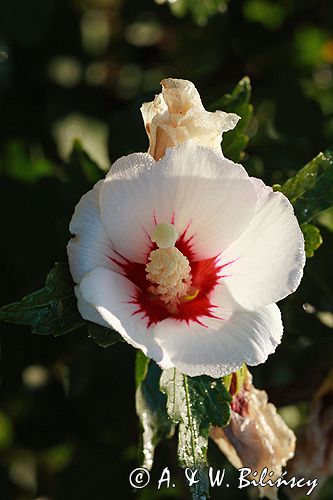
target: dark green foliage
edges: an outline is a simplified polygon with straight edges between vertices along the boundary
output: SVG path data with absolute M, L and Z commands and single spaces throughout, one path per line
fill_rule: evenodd
M 318 155 L 292 177 L 285 182 L 282 186 L 278 185 L 273 186 L 274 189 L 283 193 L 289 198 L 294 207 L 295 213 L 301 225 L 301 228 L 304 236 L 306 256 L 309 258 L 314 256 L 314 252 L 319 248 L 323 241 L 319 229 L 315 225 L 310 223 L 316 219 L 321 213 L 333 206 L 333 154 L 330 149 L 325 152 Z
M 207 454 L 209 430 L 211 425 L 226 426 L 230 418 L 230 407 L 231 397 L 220 379 L 215 380 L 207 376 L 189 377 L 181 373 L 176 369 L 168 369 L 163 372 L 161 379 L 161 389 L 167 396 L 167 409 L 169 417 L 175 424 L 179 424 L 178 435 L 178 458 L 180 466 L 198 470 L 199 483 L 193 485 L 192 494 L 194 500 L 198 500 L 203 496 L 209 496 L 207 472 Z
M 209 430 L 211 425 L 216 426 L 223 427 L 228 424 L 230 417 L 230 403 L 232 398 L 223 383 L 221 379 L 216 379 L 203 375 L 204 376 L 192 377 L 194 378 L 188 377 L 188 385 L 193 409 L 195 407 L 196 419 L 200 421 L 200 433 L 204 436 L 209 437 Z
M 26 296 L 20 301 L 5 306 L 0 309 L 0 320 L 17 324 L 26 325 L 31 325 L 33 333 L 44 335 L 51 335 L 58 336 L 72 331 L 84 325 L 84 321 L 77 310 L 76 299 L 74 292 L 74 285 L 67 264 L 61 263 L 57 263 L 53 269 L 48 274 L 43 288 Z
M 178 424 L 178 457 L 179 465 L 183 467 L 198 471 L 198 478 L 200 481 L 192 487 L 192 496 L 193 500 L 198 500 L 203 497 L 209 496 L 209 489 L 207 465 L 207 459 L 208 439 L 207 435 L 203 436 L 200 431 L 201 424 L 202 412 L 198 413 L 197 401 L 190 390 L 188 382 L 190 379 L 175 369 L 163 370 L 160 384 L 162 392 L 166 393 L 167 399 L 167 409 L 170 419 L 176 424 Z
M 312 160 L 294 176 L 286 181 L 281 190 L 289 199 L 293 205 L 298 219 L 301 224 L 311 222 L 323 211 L 333 206 L 333 154 L 331 150 L 327 150 L 325 153 L 321 153 Z
M 244 151 L 248 143 L 249 139 L 245 133 L 253 113 L 253 107 L 250 103 L 251 93 L 251 85 L 248 77 L 244 77 L 237 85 L 231 93 L 224 96 L 213 105 L 210 109 L 220 109 L 226 112 L 237 114 L 241 118 L 234 130 L 224 133 L 223 138 L 222 147 L 224 156 L 227 158 L 237 162 L 241 161 L 244 157 Z
M 93 185 L 99 180 L 103 177 L 103 172 L 83 148 L 81 143 L 79 140 L 75 140 L 72 151 L 70 155 L 67 170 L 68 168 L 68 174 L 71 178 L 73 183 L 78 180 L 85 179 L 88 184 Z
M 155 448 L 160 441 L 170 438 L 174 433 L 174 425 L 168 416 L 166 405 L 166 396 L 160 390 L 160 380 L 162 372 L 155 362 L 146 358 L 141 351 L 138 351 L 136 361 L 136 380 L 137 384 L 136 395 L 136 409 L 141 422 L 143 432 L 142 437 L 141 461 L 143 466 L 149 469 L 152 467 Z
M 319 248 L 323 241 L 319 228 L 318 228 L 312 224 L 305 224 L 300 225 L 304 236 L 305 244 L 305 250 L 307 258 L 310 258 L 314 256 L 314 252 Z
M 105 348 L 113 345 L 118 342 L 124 342 L 123 337 L 116 331 L 91 322 L 86 322 L 88 331 L 88 337 L 95 341 L 97 345 Z
M 149 363 L 150 359 L 145 356 L 141 350 L 136 351 L 135 373 L 135 379 L 136 389 L 143 382 L 147 375 Z
M 77 308 L 77 301 L 74 291 L 74 284 L 67 264 L 63 263 L 56 263 L 54 268 L 48 274 L 43 288 L 24 297 L 21 301 L 3 306 L 0 310 L 0 320 L 21 325 L 30 325 L 33 333 L 44 335 L 52 335 L 57 336 L 69 333 L 85 325 L 87 326 L 88 336 L 96 342 L 100 347 L 107 347 L 111 346 L 117 342 L 124 342 L 123 338 L 115 331 L 87 321 L 83 320 Z

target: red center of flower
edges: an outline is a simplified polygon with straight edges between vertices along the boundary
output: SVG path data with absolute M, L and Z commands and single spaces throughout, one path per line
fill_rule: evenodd
M 192 237 L 186 238 L 186 229 L 175 243 L 175 247 L 187 258 L 190 264 L 192 280 L 191 289 L 196 292 L 188 299 L 179 302 L 176 312 L 172 312 L 160 298 L 149 291 L 151 284 L 147 279 L 146 264 L 141 264 L 129 261 L 120 255 L 121 260 L 114 258 L 110 259 L 121 268 L 122 274 L 138 287 L 134 296 L 130 298 L 129 303 L 135 304 L 137 307 L 133 314 L 140 315 L 142 319 L 146 319 L 148 327 L 170 317 L 187 322 L 194 321 L 204 326 L 202 321 L 205 317 L 222 319 L 212 313 L 217 306 L 212 303 L 209 297 L 215 287 L 223 277 L 221 271 L 225 267 L 231 263 L 222 265 L 219 261 L 218 257 L 197 261 L 193 261 L 194 255 L 192 248 Z M 152 244 L 149 253 L 157 248 L 156 244 Z

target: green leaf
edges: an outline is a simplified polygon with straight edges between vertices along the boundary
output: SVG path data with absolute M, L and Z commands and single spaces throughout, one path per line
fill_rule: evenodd
M 43 288 L 26 296 L 20 301 L 5 306 L 0 309 L 0 320 L 21 325 L 31 325 L 33 333 L 44 335 L 51 335 L 58 336 L 72 331 L 82 326 L 84 322 L 77 309 L 77 303 L 73 288 L 74 286 L 69 270 L 68 265 L 64 263 L 56 263 L 54 268 L 48 274 Z
M 24 141 L 16 139 L 12 139 L 5 144 L 0 160 L 0 172 L 6 174 L 6 176 L 31 184 L 44 177 L 49 177 L 54 176 L 58 173 L 57 166 L 44 156 L 43 152 L 37 148 L 36 151 L 30 151 L 28 146 Z
M 77 180 L 80 184 L 84 180 L 89 186 L 94 184 L 104 176 L 103 172 L 97 164 L 91 158 L 84 150 L 80 141 L 76 139 L 73 144 L 73 148 L 69 158 L 69 167 L 67 172 L 70 176 L 73 181 Z
M 188 382 L 189 378 L 181 373 L 177 369 L 173 368 L 163 371 L 160 385 L 161 389 L 167 396 L 167 409 L 169 417 L 175 424 L 179 424 L 178 437 L 178 458 L 180 466 L 190 468 L 197 471 L 197 479 L 201 479 L 192 488 L 192 494 L 193 500 L 198 500 L 202 497 L 209 497 L 209 487 L 207 465 L 207 459 L 208 437 L 200 435 L 200 429 L 201 419 L 197 417 L 196 408 L 193 403 Z
M 223 134 L 222 149 L 225 157 L 234 161 L 237 162 L 241 161 L 245 156 L 244 151 L 248 143 L 249 139 L 245 133 L 253 113 L 253 107 L 250 103 L 251 93 L 251 84 L 248 77 L 244 77 L 237 85 L 234 89 L 231 94 L 226 94 L 211 107 L 213 109 L 220 109 L 229 113 L 235 113 L 241 117 L 238 123 L 234 129 Z
M 166 397 L 160 390 L 160 385 L 161 369 L 151 359 L 150 361 L 138 350 L 136 365 L 136 380 L 138 384 L 136 392 L 136 409 L 143 429 L 142 438 L 142 454 L 141 458 L 142 466 L 150 470 L 153 464 L 154 454 L 155 448 L 160 441 L 170 438 L 174 433 L 174 426 L 167 413 L 166 406 Z
M 318 216 L 318 223 L 325 228 L 331 232 L 333 232 L 333 207 L 330 208 Z
M 221 379 L 213 379 L 205 375 L 203 375 L 198 377 L 188 378 L 189 393 L 190 393 L 193 408 L 196 414 L 196 418 L 200 421 L 200 434 L 208 438 L 211 425 L 222 427 L 228 424 L 230 417 L 230 403 L 232 398 L 223 383 Z
M 207 469 L 207 453 L 209 430 L 211 425 L 224 427 L 229 422 L 231 397 L 221 379 L 214 379 L 207 376 L 203 376 L 190 378 L 175 369 L 164 370 L 161 379 L 161 389 L 167 396 L 167 409 L 169 416 L 174 423 L 179 424 L 178 455 L 179 462 L 182 467 L 187 467 L 198 470 L 199 483 L 195 484 L 192 489 L 192 494 L 194 499 L 209 495 Z
M 315 226 L 311 224 L 302 224 L 301 227 L 304 236 L 306 257 L 310 258 L 314 256 L 314 252 L 319 248 L 323 241 L 321 235 L 320 230 Z
M 281 190 L 289 199 L 294 206 L 295 212 L 300 224 L 309 223 L 322 212 L 333 206 L 333 152 L 328 149 L 325 153 L 321 153 L 311 161 L 294 176 L 286 181 Z
M 149 358 L 147 358 L 141 350 L 138 350 L 136 355 L 135 370 L 135 377 L 136 387 L 138 387 L 143 381 L 146 377 L 148 369 L 149 362 Z
M 118 342 L 124 342 L 123 337 L 117 332 L 111 328 L 107 328 L 97 324 L 91 322 L 87 322 L 88 324 L 88 337 L 95 341 L 97 345 L 105 348 L 113 345 Z

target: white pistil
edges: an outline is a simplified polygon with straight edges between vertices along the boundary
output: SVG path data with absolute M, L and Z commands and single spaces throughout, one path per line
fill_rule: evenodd
M 159 223 L 155 228 L 151 236 L 151 240 L 156 243 L 159 248 L 167 248 L 174 247 L 175 243 L 179 236 L 178 232 L 173 224 L 165 223 Z
M 181 298 L 186 296 L 191 284 L 191 268 L 188 259 L 174 246 L 179 236 L 177 231 L 173 224 L 162 223 L 157 225 L 151 236 L 151 240 L 156 243 L 159 248 L 151 252 L 149 256 L 150 262 L 146 265 L 147 279 L 154 284 L 147 289 L 154 295 L 159 295 L 161 300 L 166 303 L 170 312 L 175 312 L 179 303 Z

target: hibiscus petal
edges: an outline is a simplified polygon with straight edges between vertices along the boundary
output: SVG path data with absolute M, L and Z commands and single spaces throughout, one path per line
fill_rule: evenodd
M 83 196 L 77 205 L 70 224 L 70 231 L 74 236 L 69 242 L 67 246 L 67 250 L 70 268 L 74 281 L 78 284 L 84 276 L 89 272 L 99 266 L 112 269 L 113 265 L 109 257 L 111 250 L 111 244 L 100 218 L 99 203 L 99 192 L 103 181 L 99 181 L 94 188 Z
M 283 330 L 280 311 L 274 303 L 254 311 L 240 310 L 217 310 L 216 315 L 223 314 L 225 319 L 205 318 L 200 318 L 201 324 L 193 322 L 188 323 L 169 318 L 156 325 L 153 331 L 154 336 L 164 352 L 166 366 L 161 362 L 162 369 L 173 365 L 188 376 L 196 376 L 204 374 L 217 378 L 238 370 L 244 362 L 250 365 L 255 365 L 265 362 L 269 354 L 273 353 L 280 342 Z
M 83 298 L 82 293 L 79 286 L 75 286 L 74 289 L 77 300 L 78 309 L 82 317 L 86 320 L 100 325 L 106 327 L 111 327 L 101 316 L 95 307 L 90 304 Z
M 248 309 L 252 309 L 278 301 L 295 291 L 299 284 L 303 274 L 303 269 L 305 262 L 304 239 L 290 202 L 284 195 L 278 192 L 274 192 L 259 179 L 251 179 L 258 192 L 258 205 L 255 215 L 248 228 L 235 243 L 230 246 L 222 256 L 228 261 L 236 259 L 230 267 L 230 275 L 226 281 L 228 288 L 235 300 Z
M 83 317 L 87 316 L 91 314 L 91 306 L 95 309 L 107 325 L 121 334 L 126 341 L 135 347 L 140 349 L 149 357 L 154 359 L 158 362 L 162 362 L 162 352 L 155 340 L 145 321 L 135 314 L 137 310 L 137 305 L 132 303 L 137 288 L 131 281 L 119 274 L 104 268 L 99 267 L 87 274 L 80 283 L 80 290 L 83 298 L 89 306 L 84 312 L 80 311 Z M 95 319 L 88 317 L 91 321 Z
M 173 223 L 181 236 L 186 231 L 186 238 L 190 238 L 195 260 L 199 260 L 212 257 L 221 252 L 240 236 L 250 222 L 256 208 L 256 191 L 244 168 L 218 155 L 209 149 L 196 146 L 190 142 L 183 145 L 168 149 L 166 155 L 157 163 L 148 154 L 135 154 L 122 158 L 115 163 L 101 188 L 100 201 L 102 221 L 110 237 L 116 244 L 116 250 L 129 260 L 144 264 L 151 249 L 150 235 L 157 223 L 166 222 Z

